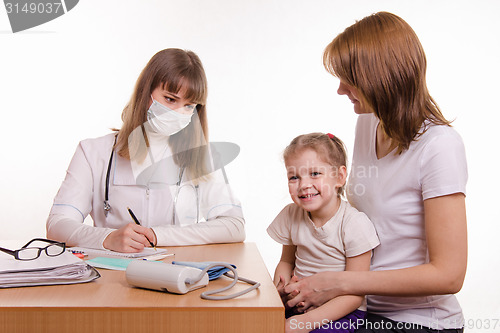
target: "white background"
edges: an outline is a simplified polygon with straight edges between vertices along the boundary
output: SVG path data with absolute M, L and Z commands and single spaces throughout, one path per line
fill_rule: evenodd
M 227 167 L 231 185 L 243 203 L 247 224 L 247 241 L 256 242 L 272 276 L 281 248 L 268 237 L 265 228 L 289 200 L 281 152 L 295 135 L 316 131 L 331 132 L 343 139 L 351 152 L 356 116 L 348 99 L 335 93 L 339 82 L 326 72 L 322 65 L 322 50 L 339 33 L 358 19 L 377 11 L 390 11 L 404 18 L 419 35 L 428 59 L 428 85 L 432 95 L 463 138 L 467 149 L 469 172 L 467 200 L 469 231 L 469 267 L 464 287 L 459 295 L 467 320 L 476 320 L 476 327 L 468 332 L 500 332 L 500 322 L 496 322 L 496 329 L 485 329 L 487 319 L 500 321 L 500 288 L 498 280 L 500 261 L 500 220 L 498 210 L 498 147 L 500 52 L 499 2 L 494 0 L 458 1 L 400 1 L 274 0 L 241 1 L 84 0 L 64 16 L 28 31 L 12 34 L 5 10 L 0 7 L 0 162 L 0 239 L 27 239 L 45 235 L 45 220 L 78 142 L 82 139 L 107 134 L 110 128 L 121 126 L 121 111 L 129 98 L 138 75 L 153 54 L 164 48 L 175 47 L 196 51 L 204 64 L 209 82 L 209 99 L 208 104 L 211 140 L 236 142 L 241 148 L 240 156 Z

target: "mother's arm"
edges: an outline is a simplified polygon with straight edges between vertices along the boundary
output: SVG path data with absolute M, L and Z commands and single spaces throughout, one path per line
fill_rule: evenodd
M 323 272 L 286 286 L 285 291 L 295 296 L 287 304 L 292 307 L 302 302 L 304 310 L 312 306 L 316 307 L 339 295 L 374 295 L 397 296 L 420 296 L 457 293 L 461 288 L 465 277 L 467 261 L 467 236 L 465 202 L 465 196 L 461 192 L 449 195 L 424 200 L 424 206 L 426 237 L 429 254 L 429 263 L 402 269 L 379 271 L 357 272 Z

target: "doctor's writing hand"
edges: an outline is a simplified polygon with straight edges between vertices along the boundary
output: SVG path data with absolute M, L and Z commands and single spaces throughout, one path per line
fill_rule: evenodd
M 130 223 L 110 233 L 105 239 L 102 245 L 107 249 L 120 252 L 140 252 L 146 247 L 150 247 L 149 239 L 154 245 L 156 242 L 156 238 L 153 230 L 133 223 Z
M 298 312 L 306 312 L 322 305 L 335 297 L 340 295 L 336 287 L 337 283 L 336 279 L 338 272 L 321 272 L 302 279 L 294 283 L 290 282 L 284 289 L 285 293 L 287 293 L 289 298 L 287 306 L 291 308 L 295 307 Z

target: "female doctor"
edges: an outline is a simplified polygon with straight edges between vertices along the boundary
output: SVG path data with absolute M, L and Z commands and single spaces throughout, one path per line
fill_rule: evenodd
M 137 252 L 150 245 L 169 246 L 235 242 L 243 241 L 245 237 L 243 216 L 241 206 L 232 194 L 227 182 L 220 177 L 221 172 L 214 169 L 208 142 L 206 106 L 207 92 L 207 80 L 200 60 L 194 52 L 177 49 L 166 49 L 155 54 L 140 74 L 130 101 L 124 109 L 122 115 L 123 124 L 120 130 L 99 138 L 81 141 L 68 168 L 66 176 L 56 196 L 47 221 L 47 238 L 65 242 L 71 246 L 80 246 L 124 252 Z M 88 213 L 93 218 L 93 226 L 83 223 Z M 140 221 L 140 225 L 133 222 L 132 214 Z

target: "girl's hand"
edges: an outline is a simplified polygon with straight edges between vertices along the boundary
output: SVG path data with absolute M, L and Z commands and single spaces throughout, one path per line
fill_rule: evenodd
M 292 283 L 292 280 L 284 289 L 285 293 L 288 294 L 289 299 L 286 305 L 291 308 L 295 307 L 300 312 L 304 312 L 320 306 L 337 296 L 341 295 L 339 286 L 340 284 L 340 274 L 343 272 L 321 272 Z
M 286 284 L 285 281 L 284 277 L 281 274 L 279 277 L 279 281 L 277 285 L 276 284 L 276 288 L 279 294 L 282 299 L 283 301 L 285 296 L 286 297 L 287 295 L 284 290 L 285 284 Z
M 142 251 L 146 247 L 150 247 L 149 240 L 155 243 L 156 239 L 154 232 L 150 229 L 133 223 L 130 223 L 110 233 L 105 239 L 102 245 L 107 249 L 119 252 L 127 252 L 129 253 Z
M 279 275 L 279 280 L 276 286 L 278 292 L 286 309 L 290 309 L 287 305 L 288 300 L 290 300 L 291 296 L 287 293 L 285 292 L 285 288 L 288 284 L 297 282 L 298 280 L 297 276 L 293 275 L 287 283 L 286 280 L 282 275 Z

